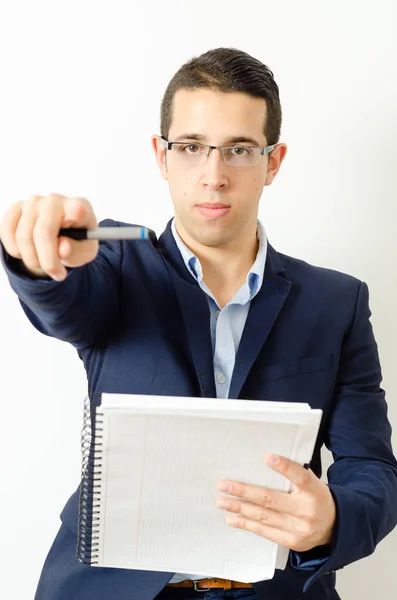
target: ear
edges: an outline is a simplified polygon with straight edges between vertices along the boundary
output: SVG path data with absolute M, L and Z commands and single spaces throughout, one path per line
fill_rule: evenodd
M 275 146 L 274 150 L 270 153 L 265 183 L 264 185 L 267 186 L 271 184 L 278 172 L 287 152 L 287 147 L 285 143 L 280 143 Z
M 168 180 L 168 176 L 166 158 L 166 150 L 162 143 L 159 135 L 153 135 L 151 138 L 151 143 L 156 156 L 157 163 L 159 167 L 161 174 L 164 179 Z

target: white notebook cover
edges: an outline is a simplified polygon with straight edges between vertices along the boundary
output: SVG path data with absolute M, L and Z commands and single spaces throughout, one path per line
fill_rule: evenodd
M 268 452 L 278 453 L 302 464 L 310 462 L 322 414 L 322 410 L 312 410 L 304 404 L 231 400 L 102 394 L 102 407 L 97 412 L 103 419 L 103 435 L 100 455 L 102 478 L 100 497 L 99 548 L 97 566 L 199 574 L 247 582 L 253 582 L 271 578 L 275 568 L 284 568 L 289 551 L 258 535 L 225 525 L 226 511 L 216 508 L 216 498 L 223 494 L 216 489 L 219 479 L 230 479 L 289 492 L 291 483 L 264 464 L 264 455 Z

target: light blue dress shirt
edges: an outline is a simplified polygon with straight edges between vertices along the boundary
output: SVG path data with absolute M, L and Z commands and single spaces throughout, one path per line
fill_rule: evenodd
M 201 288 L 206 294 L 210 310 L 210 325 L 213 353 L 214 374 L 217 398 L 228 398 L 229 391 L 235 362 L 236 355 L 248 313 L 251 301 L 261 288 L 267 253 L 267 237 L 262 223 L 258 220 L 257 235 L 259 245 L 256 259 L 247 276 L 246 281 L 229 302 L 221 309 L 212 293 L 204 282 L 202 268 L 199 260 L 183 242 L 177 231 L 173 220 L 171 226 L 173 236 L 188 270 L 198 283 Z M 187 579 L 197 580 L 203 578 L 203 575 L 185 574 L 176 573 L 169 583 L 175 583 Z

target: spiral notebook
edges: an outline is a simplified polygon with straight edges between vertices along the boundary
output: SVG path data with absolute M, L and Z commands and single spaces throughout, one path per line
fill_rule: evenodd
M 237 480 L 287 492 L 292 491 L 290 482 L 264 464 L 264 455 L 268 452 L 278 453 L 300 464 L 310 463 L 322 414 L 322 410 L 312 410 L 307 404 L 238 400 L 109 394 L 102 394 L 102 404 L 96 408 L 92 432 L 88 420 L 83 439 L 83 461 L 77 554 L 78 559 L 93 566 L 199 574 L 205 577 L 221 577 L 250 583 L 273 577 L 275 568 L 284 568 L 289 550 L 253 533 L 225 525 L 226 512 L 216 507 L 216 498 L 222 495 L 217 489 L 219 479 Z

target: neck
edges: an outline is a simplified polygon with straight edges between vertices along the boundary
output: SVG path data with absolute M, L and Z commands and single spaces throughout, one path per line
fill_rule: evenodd
M 188 248 L 197 256 L 202 267 L 204 281 L 222 307 L 229 301 L 245 282 L 248 273 L 255 261 L 258 250 L 258 242 L 256 234 L 257 228 L 257 221 L 246 227 L 240 236 L 229 244 L 217 247 L 209 247 L 198 243 L 189 236 L 176 219 L 175 225 L 179 235 Z

